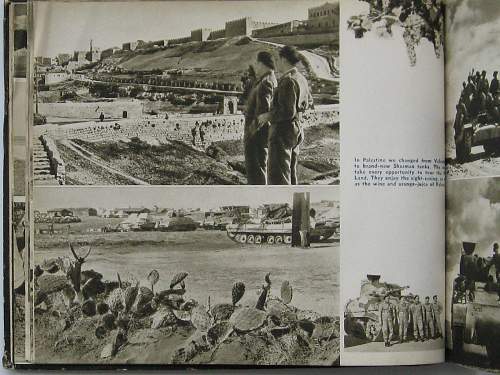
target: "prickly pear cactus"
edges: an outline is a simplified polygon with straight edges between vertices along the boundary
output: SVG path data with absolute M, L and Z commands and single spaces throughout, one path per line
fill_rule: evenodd
M 225 303 L 214 305 L 210 312 L 214 321 L 216 322 L 229 320 L 235 309 L 234 305 L 233 305 Z
M 195 328 L 196 328 L 200 331 L 204 331 L 205 332 L 209 329 L 211 321 L 210 316 L 203 305 L 199 305 L 195 307 L 194 307 L 192 311 L 191 312 L 191 322 Z
M 188 275 L 188 273 L 186 272 L 179 272 L 181 273 L 177 273 L 173 278 L 170 284 L 170 288 L 172 289 L 173 288 L 177 285 L 181 283 Z
M 60 275 L 45 274 L 41 276 L 37 279 L 38 286 L 40 291 L 48 295 L 49 294 L 57 292 L 62 290 L 69 284 L 68 280 L 66 276 Z
M 138 294 L 138 290 L 139 290 L 138 286 L 131 286 L 127 287 L 124 293 L 124 303 L 125 311 L 130 311 L 130 310 L 136 299 Z
M 241 308 L 235 315 L 233 322 L 235 330 L 242 333 L 247 332 L 253 331 L 262 327 L 267 318 L 267 314 L 263 311 L 259 310 L 255 308 Z
M 284 304 L 288 304 L 291 302 L 293 295 L 293 291 L 289 281 L 283 281 L 282 285 L 281 286 L 281 298 Z
M 245 292 L 245 284 L 241 282 L 237 282 L 233 285 L 232 290 L 232 301 L 233 305 L 240 301 L 243 296 Z
M 116 288 L 111 292 L 107 298 L 106 302 L 108 305 L 111 311 L 115 312 L 120 311 L 125 307 L 124 296 L 124 291 L 120 288 Z
M 151 327 L 152 329 L 156 329 L 169 326 L 176 324 L 177 320 L 176 316 L 173 313 L 169 308 L 165 308 L 156 312 L 152 317 L 152 323 Z

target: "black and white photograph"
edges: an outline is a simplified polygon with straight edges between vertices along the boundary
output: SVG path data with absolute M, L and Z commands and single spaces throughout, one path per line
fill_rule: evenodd
M 446 65 L 447 85 L 446 89 L 447 97 L 446 129 L 447 137 L 446 150 L 448 179 L 495 176 L 500 174 L 500 92 L 498 74 L 500 67 L 500 53 L 496 45 L 498 33 L 500 32 L 500 2 L 492 0 L 478 2 L 470 0 L 458 0 L 449 5 L 447 9 L 447 56 Z
M 474 178 L 470 179 L 452 181 L 448 184 L 447 207 L 447 227 L 446 272 L 448 310 L 446 314 L 447 336 L 447 346 L 451 351 L 451 356 L 454 361 L 471 366 L 489 369 L 500 369 L 500 256 L 499 252 L 500 208 L 500 178 Z
M 12 301 L 13 322 L 16 335 L 13 341 L 14 347 L 13 355 L 15 359 L 21 361 L 25 359 L 25 316 L 26 296 L 25 271 L 24 266 L 28 251 L 27 246 L 27 241 L 28 223 L 26 219 L 26 205 L 24 199 L 17 197 L 12 203 L 11 239 L 12 267 L 12 288 L 13 292 Z
M 340 184 L 339 63 L 339 0 L 258 1 L 160 1 L 34 2 L 34 147 L 42 153 L 51 169 L 34 174 L 34 183 L 39 186 L 66 185 L 334 185 Z
M 28 22 L 27 3 L 18 3 L 16 4 L 12 4 L 11 9 L 13 13 L 12 22 L 13 22 L 12 29 L 12 47 L 13 52 L 12 57 L 13 61 L 12 62 L 13 78 L 27 78 L 28 58 L 28 49 L 27 45 L 28 35 Z
M 339 365 L 340 347 L 339 296 L 340 208 L 338 187 L 251 187 L 87 187 L 59 188 L 48 187 L 35 189 L 34 223 L 34 291 L 34 360 L 41 363 L 142 364 L 316 365 L 321 366 Z
M 354 352 L 401 352 L 434 350 L 444 347 L 444 307 L 445 301 L 431 291 L 427 290 L 423 294 L 421 288 L 416 290 L 410 286 L 381 280 L 381 274 L 367 274 L 366 279 L 362 280 L 359 295 L 349 299 L 344 308 L 344 350 Z
M 12 109 L 10 123 L 11 127 L 10 134 L 11 141 L 10 143 L 12 159 L 12 169 L 11 190 L 13 196 L 20 196 L 24 197 L 26 193 L 27 165 L 28 152 L 28 129 L 29 125 L 28 102 L 28 84 L 26 80 L 16 80 L 13 82 L 11 103 Z M 38 162 L 38 153 L 34 152 L 33 156 L 35 163 L 34 167 L 37 171 L 41 168 L 49 169 L 49 164 L 41 165 Z
M 441 0 L 354 0 L 358 9 L 357 13 L 348 19 L 348 27 L 354 34 L 357 39 L 363 38 L 366 33 L 372 33 L 379 38 L 396 38 L 403 42 L 407 52 L 409 64 L 414 67 L 417 63 L 417 53 L 420 44 L 429 43 L 434 47 L 436 58 L 440 58 L 443 52 L 444 38 L 443 28 L 444 24 L 444 8 Z

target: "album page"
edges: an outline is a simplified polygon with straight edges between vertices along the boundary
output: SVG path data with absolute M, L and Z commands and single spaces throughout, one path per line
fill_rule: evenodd
M 10 45 L 10 129 L 14 163 L 10 180 L 12 196 L 10 257 L 12 286 L 9 298 L 12 364 L 19 367 L 127 366 L 329 366 L 422 364 L 444 362 L 445 189 L 444 130 L 444 14 L 441 2 L 356 0 L 142 1 L 35 1 L 8 4 L 12 38 Z

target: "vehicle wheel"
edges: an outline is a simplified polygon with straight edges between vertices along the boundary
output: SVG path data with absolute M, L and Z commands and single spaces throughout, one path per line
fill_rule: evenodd
M 255 244 L 261 244 L 262 242 L 262 236 L 260 235 L 256 235 L 255 238 Z
M 228 236 L 231 238 L 235 238 L 235 233 L 233 232 L 228 232 Z
M 454 355 L 461 355 L 463 351 L 464 339 L 464 327 L 460 326 L 454 326 L 452 329 L 452 342 L 453 346 L 452 350 Z
M 287 235 L 287 236 L 284 237 L 284 243 L 287 244 L 291 244 L 292 242 L 292 236 Z
M 240 234 L 240 243 L 244 243 L 242 244 L 246 243 L 247 237 L 247 235 L 245 234 Z
M 283 243 L 283 239 L 282 236 L 279 235 L 275 237 L 275 243 L 277 244 L 281 244 Z
M 247 238 L 246 242 L 249 244 L 253 244 L 255 241 L 254 235 L 248 235 Z
M 500 343 L 496 342 L 491 342 L 486 345 L 486 349 L 488 357 L 493 367 L 497 367 L 500 363 Z
M 271 235 L 267 237 L 267 243 L 271 245 L 275 243 L 275 239 L 274 236 Z
M 234 239 L 236 242 L 241 242 L 240 240 L 240 236 L 242 235 L 238 234 L 235 234 Z
M 380 335 L 381 331 L 381 327 L 379 323 L 375 321 L 369 320 L 366 325 L 365 330 L 365 335 L 368 340 L 372 341 L 376 341 Z

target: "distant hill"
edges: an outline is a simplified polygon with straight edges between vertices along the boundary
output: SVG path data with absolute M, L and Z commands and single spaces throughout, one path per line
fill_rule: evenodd
M 254 61 L 258 51 L 267 51 L 273 54 L 278 63 L 278 47 L 271 44 L 260 43 L 247 37 L 236 37 L 234 38 L 200 42 L 192 42 L 172 47 L 165 47 L 123 52 L 103 60 L 99 65 L 98 69 L 108 68 L 114 66 L 130 71 L 142 71 L 182 69 L 184 77 L 216 80 L 218 79 L 228 82 L 239 83 L 242 75 L 247 70 L 250 63 Z M 301 64 L 298 68 L 311 79 L 307 68 Z

